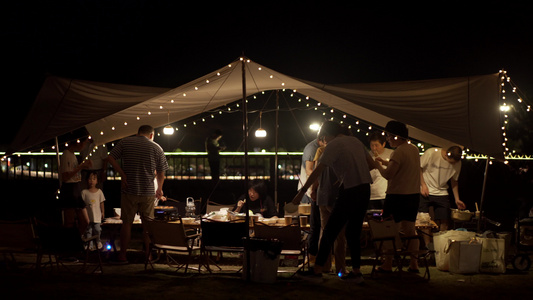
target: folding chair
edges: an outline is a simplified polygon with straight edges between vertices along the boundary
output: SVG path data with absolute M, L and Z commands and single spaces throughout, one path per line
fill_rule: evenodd
M 419 235 L 411 236 L 402 236 L 398 230 L 398 224 L 393 220 L 387 220 L 381 221 L 370 219 L 368 222 L 371 234 L 371 239 L 374 245 L 375 251 L 375 257 L 372 268 L 371 277 L 374 277 L 376 273 L 376 268 L 378 261 L 382 261 L 387 256 L 392 256 L 395 263 L 397 271 L 401 275 L 403 264 L 407 256 L 415 256 L 424 261 L 425 269 L 424 278 L 430 279 L 430 273 L 427 258 L 434 251 L 430 251 L 426 248 L 423 237 Z M 419 240 L 419 250 L 413 251 L 408 250 L 410 243 L 415 240 Z
M 54 259 L 58 269 L 62 267 L 69 271 L 73 272 L 77 271 L 83 273 L 90 269 L 89 273 L 93 273 L 97 272 L 103 275 L 103 266 L 100 251 L 91 251 L 89 246 L 91 242 L 97 248 L 96 242 L 97 236 L 87 238 L 83 238 L 76 227 L 66 227 L 60 224 L 56 224 L 46 223 L 39 220 L 35 219 L 35 229 L 38 241 L 39 248 L 39 252 L 37 260 L 37 267 L 40 268 L 43 255 L 48 255 L 51 267 L 54 268 Z M 96 262 L 90 262 L 91 254 L 97 257 Z M 74 258 L 74 261 L 64 260 L 67 258 Z M 80 258 L 82 261 L 82 266 L 77 262 Z
M 3 254 L 6 266 L 16 266 L 17 262 L 13 253 L 34 254 L 38 254 L 38 248 L 37 239 L 35 235 L 33 225 L 30 218 L 26 219 L 16 220 L 0 220 L 0 253 Z
M 202 217 L 201 224 L 201 230 L 202 234 L 201 241 L 202 256 L 205 260 L 205 265 L 210 274 L 212 271 L 210 267 L 210 255 L 213 251 L 220 252 L 244 252 L 244 246 L 243 237 L 248 236 L 249 225 L 243 220 L 237 220 L 225 222 L 203 219 Z M 218 269 L 222 270 L 219 265 L 215 263 Z
M 191 234 L 186 231 L 181 218 L 176 221 L 169 222 L 144 218 L 143 223 L 150 239 L 150 249 L 147 251 L 145 259 L 145 270 L 148 264 L 154 269 L 153 263 L 150 259 L 150 253 L 154 250 L 163 251 L 166 262 L 169 266 L 176 265 L 176 272 L 182 268 L 185 267 L 185 272 L 186 274 L 193 256 L 193 252 L 200 250 L 200 247 L 195 245 L 194 240 L 200 237 L 201 235 L 197 233 Z M 187 258 L 184 264 L 179 263 L 176 259 L 171 256 L 171 253 L 183 253 L 187 254 Z M 198 270 L 200 273 L 200 264 Z
M 292 224 L 280 227 L 281 226 L 270 226 L 260 222 L 256 222 L 254 225 L 254 237 L 264 239 L 276 239 L 281 241 L 281 255 L 285 255 L 302 256 L 302 261 L 304 262 L 298 270 L 293 273 L 292 277 L 300 270 L 305 269 L 305 265 L 310 266 L 307 248 L 307 244 L 305 241 L 304 236 L 300 227 L 298 224 Z

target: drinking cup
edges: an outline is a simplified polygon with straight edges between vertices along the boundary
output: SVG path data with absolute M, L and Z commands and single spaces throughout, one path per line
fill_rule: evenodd
M 300 226 L 302 227 L 306 227 L 308 223 L 308 216 L 301 216 L 299 217 L 300 221 Z
M 289 225 L 292 224 L 292 216 L 287 216 L 283 217 L 285 218 L 285 225 Z

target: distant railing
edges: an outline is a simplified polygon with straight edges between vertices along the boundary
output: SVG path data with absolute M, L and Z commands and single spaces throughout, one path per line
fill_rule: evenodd
M 19 153 L 0 161 L 0 179 L 16 180 L 35 179 L 58 179 L 58 158 L 56 153 Z M 248 157 L 248 174 L 249 178 L 269 179 L 275 175 L 276 167 L 278 172 L 278 179 L 287 180 L 299 180 L 302 152 L 281 152 L 277 154 L 273 152 L 249 152 Z M 206 152 L 167 152 L 166 155 L 169 166 L 166 175 L 167 179 L 182 180 L 212 180 Z M 244 179 L 244 152 L 221 152 L 220 179 L 225 180 L 237 180 Z M 120 179 L 118 175 L 110 165 L 107 174 L 109 180 Z

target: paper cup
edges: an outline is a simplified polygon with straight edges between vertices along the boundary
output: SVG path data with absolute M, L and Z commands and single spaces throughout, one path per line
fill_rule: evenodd
M 306 227 L 308 223 L 308 216 L 301 216 L 299 217 L 300 221 L 300 226 L 302 227 Z
M 287 216 L 283 217 L 285 218 L 285 225 L 289 225 L 292 224 L 292 216 Z

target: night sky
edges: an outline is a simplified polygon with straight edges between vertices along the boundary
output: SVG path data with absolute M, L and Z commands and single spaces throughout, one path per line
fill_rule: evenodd
M 161 1 L 39 1 L 33 5 L 27 2 L 14 3 L 3 9 L 1 21 L 4 80 L 4 127 L 7 131 L 0 145 L 9 144 L 24 118 L 46 74 L 89 80 L 150 86 L 176 87 L 228 64 L 243 54 L 253 60 L 282 73 L 306 80 L 325 83 L 348 83 L 414 80 L 495 73 L 504 67 L 528 100 L 533 101 L 533 46 L 530 3 L 523 1 L 474 1 L 462 1 L 422 2 L 418 5 L 400 4 L 363 5 L 311 4 L 307 2 L 299 5 L 273 4 L 266 7 L 259 4 L 252 7 L 250 2 L 240 5 L 226 2 L 218 7 L 205 2 Z M 213 128 L 209 126 L 200 130 L 203 134 Z

